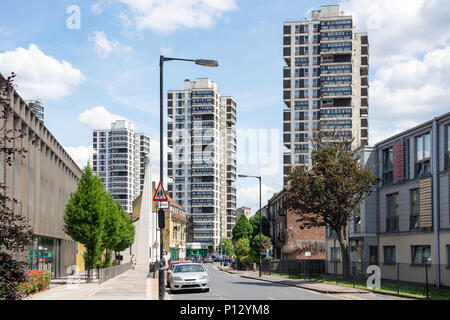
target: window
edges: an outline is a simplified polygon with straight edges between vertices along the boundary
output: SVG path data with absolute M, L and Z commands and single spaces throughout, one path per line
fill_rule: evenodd
M 389 148 L 383 150 L 383 178 L 384 182 L 392 182 L 393 180 L 393 147 L 389 147 Z
M 313 68 L 313 75 L 318 75 L 318 68 Z
M 415 177 L 419 177 L 431 174 L 430 173 L 430 156 L 431 152 L 430 137 L 430 133 L 425 134 L 425 135 L 415 138 L 416 153 L 415 166 Z
M 411 246 L 412 265 L 413 264 L 424 264 L 429 262 L 428 260 L 431 256 L 431 246 L 427 245 L 423 245 L 421 246 Z
M 385 246 L 383 247 L 384 251 L 384 264 L 395 264 L 396 262 L 396 247 L 394 246 Z
M 394 193 L 396 194 L 391 194 L 386 196 L 386 209 L 387 207 L 386 214 L 386 232 L 394 232 L 399 231 L 399 226 L 398 205 L 398 193 Z
M 309 75 L 309 70 L 310 69 L 306 68 L 304 70 L 304 75 L 307 76 Z
M 450 125 L 447 125 L 446 128 L 447 136 L 446 134 L 447 144 L 446 159 L 445 157 L 446 163 L 446 168 L 449 169 L 450 169 Z
M 307 54 L 309 54 L 309 47 L 304 47 L 304 52 L 305 56 Z
M 415 189 L 410 191 L 410 201 L 411 209 L 410 224 L 410 228 L 411 230 L 418 229 L 420 226 L 419 211 L 419 189 Z
M 304 90 L 304 97 L 307 98 L 309 97 L 309 90 Z
M 318 24 L 314 24 L 313 26 L 313 30 L 316 31 L 318 31 Z
M 372 264 L 378 264 L 378 246 L 369 246 L 369 263 Z
M 309 25 L 304 25 L 304 32 L 309 32 Z
M 447 265 L 450 266 L 450 245 L 447 245 Z
M 331 247 L 330 250 L 330 255 L 331 261 L 340 261 L 341 259 L 341 252 L 339 247 Z
M 309 43 L 309 36 L 304 36 L 304 43 Z

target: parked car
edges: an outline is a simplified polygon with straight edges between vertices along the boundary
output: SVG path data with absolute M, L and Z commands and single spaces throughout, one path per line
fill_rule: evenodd
M 203 263 L 213 263 L 213 260 L 211 256 L 207 256 L 203 258 Z
M 208 279 L 208 275 L 206 270 L 201 264 L 195 263 L 181 263 L 176 265 L 170 274 L 170 288 L 171 292 L 179 290 L 187 290 L 200 289 L 207 292 L 209 291 Z
M 170 274 L 175 266 L 181 263 L 192 263 L 192 261 L 188 260 L 179 260 L 175 261 L 171 261 L 169 267 L 167 271 L 167 275 L 166 284 L 169 289 L 170 286 Z

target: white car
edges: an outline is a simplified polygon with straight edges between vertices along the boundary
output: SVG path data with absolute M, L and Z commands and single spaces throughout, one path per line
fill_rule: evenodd
M 201 289 L 207 292 L 209 291 L 208 280 L 208 275 L 205 268 L 201 264 L 195 263 L 181 263 L 177 264 L 170 274 L 170 287 L 171 291 L 184 290 Z

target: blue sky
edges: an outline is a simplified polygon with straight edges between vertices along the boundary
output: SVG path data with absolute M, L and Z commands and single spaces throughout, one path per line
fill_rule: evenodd
M 281 146 L 282 106 L 282 25 L 284 21 L 301 20 L 308 16 L 311 9 L 319 9 L 321 5 L 336 4 L 328 1 L 202 0 L 152 0 L 48 1 L 4 0 L 0 4 L 0 72 L 6 74 L 12 71 L 17 72 L 19 90 L 24 98 L 41 98 L 45 105 L 45 125 L 77 161 L 84 163 L 89 155 L 93 127 L 106 124 L 117 116 L 134 121 L 139 131 L 149 134 L 152 141 L 151 155 L 156 175 L 159 158 L 159 77 L 158 62 L 160 54 L 185 58 L 210 58 L 219 60 L 220 68 L 205 68 L 188 63 L 172 62 L 165 64 L 165 90 L 182 88 L 184 79 L 208 77 L 217 82 L 219 91 L 224 95 L 235 96 L 238 106 L 238 130 L 274 130 L 279 133 L 267 157 L 275 155 L 279 162 L 240 165 L 238 172 L 263 175 L 263 204 L 272 193 L 281 189 L 282 179 Z M 370 44 L 369 134 L 371 143 L 450 110 L 448 70 L 450 72 L 449 23 L 449 11 L 446 1 L 404 0 L 395 1 L 343 0 L 341 4 L 343 10 L 354 15 L 357 31 L 368 31 Z M 256 209 L 258 205 L 258 189 L 255 180 L 237 181 L 239 205 L 247 204 Z M 79 6 L 81 15 L 80 29 L 69 29 L 66 24 L 70 15 L 66 11 L 70 5 Z M 248 150 L 243 141 L 238 141 L 238 154 Z

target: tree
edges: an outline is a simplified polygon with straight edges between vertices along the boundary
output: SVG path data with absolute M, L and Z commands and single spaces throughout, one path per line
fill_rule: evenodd
M 104 229 L 104 237 L 103 242 L 106 249 L 106 265 L 108 265 L 110 261 L 111 257 L 111 250 L 113 250 L 121 240 L 122 236 L 121 236 L 119 228 L 120 228 L 121 219 L 118 204 L 114 200 L 111 194 L 108 192 L 105 196 L 105 203 L 106 213 Z
M 252 216 L 249 220 L 249 221 L 252 226 L 253 231 L 252 234 L 253 236 L 258 235 L 259 238 L 260 226 L 260 219 L 262 215 L 262 234 L 266 236 L 270 237 L 270 224 L 267 218 L 264 216 L 259 212 Z
M 259 264 L 260 260 L 260 239 L 259 234 L 253 236 L 250 240 L 250 255 L 252 258 L 253 262 L 255 262 Z M 272 244 L 271 238 L 264 235 L 262 235 L 261 240 L 261 247 L 264 251 L 270 248 Z
M 235 242 L 242 238 L 249 238 L 252 234 L 253 229 L 249 221 L 245 215 L 241 215 L 233 228 L 232 233 L 232 241 Z
M 3 180 L 0 184 L 0 300 L 6 299 L 8 300 L 20 298 L 19 285 L 26 280 L 25 272 L 28 264 L 20 259 L 20 253 L 24 251 L 32 242 L 32 229 L 26 218 L 17 213 L 17 199 L 8 197 L 6 192 L 7 190 L 7 166 L 12 166 L 14 161 L 25 156 L 27 150 L 22 147 L 16 147 L 14 141 L 23 139 L 26 135 L 19 129 L 9 129 L 8 124 L 11 120 L 13 115 L 13 111 L 10 105 L 11 101 L 10 97 L 14 87 L 13 81 L 16 74 L 12 73 L 6 80 L 0 74 L 0 104 L 1 108 L 0 119 L 1 123 L 0 130 L 0 152 L 3 158 Z M 32 136 L 29 136 L 31 143 L 36 144 Z
M 65 209 L 64 224 L 64 232 L 70 236 L 76 241 L 83 244 L 86 248 L 85 257 L 85 265 L 88 272 L 88 279 L 90 276 L 90 270 L 100 265 L 102 253 L 105 247 L 105 222 L 107 214 L 107 206 L 104 187 L 100 178 L 94 175 L 89 163 L 83 170 L 82 176 L 78 183 L 77 191 L 71 194 Z
M 230 256 L 235 254 L 233 244 L 231 239 L 227 238 L 222 238 L 220 243 L 219 248 L 221 248 L 222 254 L 225 255 Z
M 116 204 L 118 212 L 119 218 L 119 228 L 118 233 L 121 235 L 119 240 L 112 249 L 118 252 L 125 250 L 133 244 L 135 235 L 135 227 L 130 218 L 126 214 L 121 204 L 118 201 Z
M 359 206 L 372 192 L 378 178 L 372 174 L 371 170 L 363 167 L 360 162 L 359 151 L 351 148 L 352 142 L 332 139 L 337 136 L 333 133 L 328 135 L 320 131 L 315 133 L 313 140 L 315 147 L 312 152 L 312 158 L 313 166 L 308 170 L 304 170 L 303 167 L 297 166 L 291 169 L 288 178 L 286 198 L 288 208 L 298 215 L 301 229 L 308 228 L 328 226 L 335 231 L 340 245 L 342 257 L 344 278 L 349 276 L 348 228 L 348 221 L 359 213 Z
M 240 238 L 235 244 L 235 252 L 237 257 L 240 257 L 247 256 L 250 250 L 250 240 L 247 238 Z

